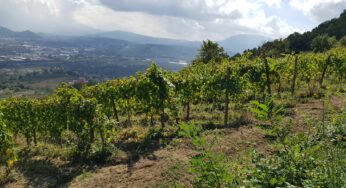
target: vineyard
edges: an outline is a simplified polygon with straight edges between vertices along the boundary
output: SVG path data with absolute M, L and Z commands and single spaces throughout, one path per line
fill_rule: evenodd
M 344 96 L 346 76 L 346 48 L 339 46 L 323 52 L 311 52 L 284 54 L 279 56 L 253 57 L 248 53 L 231 58 L 221 56 L 205 62 L 197 60 L 192 64 L 178 72 L 163 71 L 153 63 L 147 70 L 131 77 L 106 81 L 95 85 L 83 85 L 76 87 L 63 84 L 50 95 L 44 98 L 34 98 L 18 97 L 8 98 L 0 101 L 0 150 L 1 170 L 0 183 L 5 185 L 14 181 L 13 177 L 27 161 L 28 155 L 42 155 L 47 158 L 52 157 L 65 161 L 67 166 L 73 166 L 77 174 L 87 171 L 92 171 L 95 165 L 103 166 L 122 164 L 130 164 L 142 157 L 152 158 L 152 151 L 190 140 L 193 155 L 185 166 L 189 166 L 185 173 L 191 174 L 188 183 L 176 181 L 157 186 L 177 187 L 185 186 L 204 187 L 236 187 L 240 186 L 279 187 L 286 186 L 341 187 L 346 185 L 345 137 L 346 131 L 345 108 L 333 113 L 329 112 L 327 107 L 323 107 L 323 120 L 314 123 L 310 126 L 301 127 L 302 131 L 292 125 L 290 109 L 299 103 L 305 103 L 312 100 L 328 101 L 331 96 Z M 246 149 L 253 149 L 250 155 L 243 155 L 243 162 L 229 159 L 225 153 L 211 149 L 218 143 L 205 134 L 212 130 L 224 130 L 253 125 L 260 129 L 269 143 L 270 149 L 263 154 L 250 146 Z M 63 185 L 71 181 L 70 176 L 59 178 L 49 186 Z M 42 148 L 51 149 L 50 153 L 42 154 Z

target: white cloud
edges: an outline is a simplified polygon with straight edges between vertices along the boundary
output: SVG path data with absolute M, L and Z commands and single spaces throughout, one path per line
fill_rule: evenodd
M 35 5 L 39 4 L 47 9 L 51 15 L 55 16 L 59 16 L 60 12 L 59 6 L 61 2 L 59 1 L 43 0 L 21 0 L 25 3 L 24 4 L 32 5 L 36 6 Z
M 250 0 L 170 0 L 163 1 L 151 0 L 140 0 L 136 1 L 126 0 L 120 0 L 116 1 L 108 0 L 102 0 L 100 1 L 116 12 L 124 10 L 129 14 L 140 13 L 144 17 L 151 15 L 156 17 L 160 17 L 160 25 L 167 29 L 167 32 L 174 31 L 178 38 L 193 39 L 203 39 L 207 38 L 214 39 L 221 39 L 239 33 L 255 33 L 275 37 L 280 37 L 285 36 L 295 31 L 301 31 L 289 25 L 282 19 L 276 16 L 268 16 L 265 12 L 266 7 L 278 8 L 281 7 L 281 0 L 260 0 L 256 1 Z M 183 25 L 183 20 L 199 26 L 197 31 L 190 25 Z M 172 25 L 176 26 L 179 31 L 169 26 Z M 134 30 L 139 31 L 139 28 Z
M 285 20 L 277 16 L 267 14 L 268 9 L 279 9 L 283 4 L 281 0 L 173 0 L 0 0 L 0 24 L 15 29 L 20 30 L 29 29 L 35 31 L 39 31 L 60 34 L 83 34 L 98 31 L 123 30 L 151 36 L 193 40 L 202 40 L 207 38 L 217 40 L 225 38 L 232 35 L 241 33 L 260 34 L 275 37 L 280 37 L 285 36 L 294 31 L 300 31 L 299 29 L 289 25 Z
M 281 0 L 260 0 L 265 3 L 269 6 L 275 8 L 281 8 L 281 2 L 282 4 Z
M 89 5 L 75 12 L 73 16 L 74 20 L 79 23 L 95 29 L 109 31 L 116 30 L 120 30 L 132 32 L 139 32 L 145 35 L 152 35 L 170 37 L 175 37 L 164 28 L 161 23 L 163 18 L 153 16 L 145 13 L 135 12 L 130 12 L 114 11 L 108 8 L 98 5 Z
M 346 9 L 346 0 L 290 0 L 289 4 L 292 7 L 303 12 L 305 15 L 309 16 L 316 21 L 319 22 L 325 21 L 332 18 L 339 16 L 340 13 L 345 9 Z
M 31 30 L 37 32 L 43 32 L 59 34 L 78 34 L 92 31 L 84 26 L 80 25 L 73 20 L 72 17 L 73 12 L 83 7 L 83 0 L 0 0 L 0 25 L 16 30 Z

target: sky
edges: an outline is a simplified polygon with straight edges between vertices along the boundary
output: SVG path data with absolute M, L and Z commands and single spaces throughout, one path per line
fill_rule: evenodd
M 68 35 L 83 35 L 101 32 L 119 30 L 155 37 L 190 40 L 221 40 L 236 34 L 255 34 L 277 38 L 285 37 L 294 32 L 303 32 L 312 29 L 322 22 L 338 16 L 346 7 L 346 0 L 0 0 L 0 25 L 18 31 L 28 30 L 53 34 Z

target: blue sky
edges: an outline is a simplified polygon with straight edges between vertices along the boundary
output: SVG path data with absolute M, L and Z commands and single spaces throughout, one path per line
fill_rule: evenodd
M 206 39 L 219 40 L 238 34 L 256 34 L 268 36 L 274 38 L 284 37 L 293 32 L 303 32 L 311 29 L 324 21 L 338 16 L 346 7 L 346 0 L 0 0 L 0 25 L 16 30 L 29 30 L 54 34 L 75 35 L 81 35 L 105 31 L 120 30 L 151 36 L 169 38 L 191 40 L 202 40 Z
M 317 23 L 318 25 L 318 21 L 311 19 L 311 17 L 307 16 L 301 11 L 294 8 L 289 5 L 289 1 L 282 1 L 281 3 L 281 7 L 277 8 L 273 7 L 266 7 L 265 11 L 268 15 L 277 16 L 281 18 L 288 24 L 303 31 L 309 30 L 313 28 Z

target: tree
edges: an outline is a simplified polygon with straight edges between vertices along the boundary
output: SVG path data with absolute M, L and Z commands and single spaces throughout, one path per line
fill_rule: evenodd
M 302 34 L 295 32 L 287 37 L 288 44 L 289 50 L 295 53 L 297 53 L 301 51 L 304 51 L 309 50 L 310 46 L 310 37 L 311 33 L 309 32 L 305 32 L 307 33 Z
M 290 35 L 284 40 L 276 40 L 268 42 L 264 44 L 260 47 L 249 50 L 253 53 L 252 57 L 256 57 L 262 54 L 261 50 L 262 51 L 269 49 L 272 52 L 284 50 L 284 46 L 288 44 L 288 50 L 296 54 L 300 52 L 313 50 L 311 48 L 312 40 L 318 36 L 323 34 L 334 37 L 339 40 L 346 35 L 346 11 L 345 9 L 339 18 L 335 18 L 320 24 L 320 25 L 312 30 L 301 34 L 296 32 Z
M 213 60 L 217 62 L 220 62 L 222 58 L 228 57 L 229 56 L 225 53 L 223 48 L 218 45 L 218 43 L 207 40 L 208 41 L 203 41 L 201 48 L 197 51 L 199 52 L 195 61 L 193 62 L 202 62 L 205 64 Z
M 286 40 L 280 39 L 278 39 L 273 41 L 264 43 L 262 46 L 258 48 L 258 55 L 260 55 L 264 57 L 277 57 L 281 55 L 283 53 L 287 53 L 288 51 L 288 44 Z
M 330 36 L 323 34 L 325 35 L 320 35 L 314 38 L 311 43 L 311 47 L 314 52 L 323 52 L 332 48 L 336 43 L 337 42 L 335 37 L 328 37 Z

